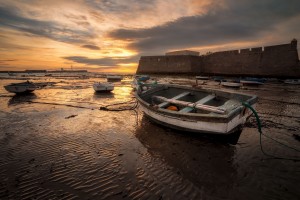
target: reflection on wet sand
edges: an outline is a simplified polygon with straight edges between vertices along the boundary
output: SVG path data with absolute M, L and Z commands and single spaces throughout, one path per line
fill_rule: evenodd
M 114 98 L 114 93 L 110 92 L 94 92 L 93 97 L 94 100 L 106 98 Z
M 154 156 L 161 156 L 169 165 L 178 170 L 179 173 L 204 191 L 205 191 L 205 195 L 223 197 L 228 195 L 228 189 L 232 187 L 237 178 L 237 172 L 233 163 L 233 159 L 235 154 L 235 148 L 234 146 L 213 142 L 209 139 L 201 137 L 197 137 L 196 135 L 190 135 L 175 133 L 173 130 L 160 127 L 153 124 L 145 117 L 143 117 L 139 126 L 136 130 L 136 136 L 139 140 L 148 150 L 148 152 Z
M 37 98 L 37 95 L 33 93 L 24 93 L 26 94 L 19 95 L 15 95 L 11 98 L 10 98 L 8 102 L 8 106 L 11 106 L 19 104 L 26 103 L 29 101 L 33 100 Z
M 1 99 L 0 104 L 0 199 L 181 199 L 280 199 L 299 199 L 299 162 L 274 159 L 268 159 L 260 150 L 259 136 L 254 117 L 245 126 L 238 144 L 233 146 L 215 139 L 169 129 L 151 122 L 139 110 L 116 112 L 98 109 L 102 106 L 113 108 L 129 107 L 120 103 L 125 102 L 135 104 L 130 80 L 117 83 L 114 91 L 109 94 L 95 94 L 92 85 L 97 79 L 78 80 L 65 80 L 61 84 L 59 79 L 50 79 L 55 83 L 34 91 L 33 95 L 13 96 L 4 90 L 3 86 L 12 80 L 0 80 Z M 256 108 L 261 118 L 264 133 L 293 147 L 299 148 L 299 141 L 294 139 L 293 134 L 298 134 L 300 129 L 299 123 L 300 109 L 299 87 L 271 83 L 254 90 L 242 88 L 243 92 L 257 94 L 260 100 Z M 263 137 L 264 148 L 267 152 L 285 157 L 299 157 L 299 152 L 284 148 Z M 224 89 L 208 81 L 203 87 Z M 188 84 L 191 79 L 177 79 L 181 84 Z M 175 83 L 177 78 L 168 78 Z M 83 87 L 73 87 L 74 83 Z M 36 102 L 27 105 L 26 101 Z M 169 79 L 161 78 L 163 82 Z

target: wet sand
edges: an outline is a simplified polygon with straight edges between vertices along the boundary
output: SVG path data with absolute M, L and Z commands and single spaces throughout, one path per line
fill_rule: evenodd
M 34 82 L 50 81 L 54 83 L 25 96 L 15 96 L 6 92 L 2 86 L 15 80 L 0 80 L 0 180 L 0 199 L 194 199 L 299 199 L 300 163 L 292 160 L 271 159 L 261 152 L 258 133 L 254 117 L 251 117 L 243 131 L 237 145 L 232 145 L 194 134 L 176 131 L 154 124 L 139 111 L 112 112 L 99 110 L 100 106 L 129 101 L 134 97 L 129 78 L 117 83 L 113 92 L 106 94 L 96 94 L 91 86 L 94 81 L 102 79 L 73 80 L 41 79 Z M 259 95 L 257 110 L 262 121 L 264 133 L 294 148 L 300 149 L 300 143 L 293 135 L 300 135 L 300 86 L 271 82 L 259 87 L 247 87 L 240 89 L 241 92 Z M 300 158 L 300 153 L 277 144 L 263 136 L 263 146 L 265 151 L 271 154 L 287 158 Z M 163 78 L 168 82 L 184 84 L 194 84 L 194 81 L 184 78 Z M 225 90 L 214 81 L 206 81 L 197 87 L 217 88 Z

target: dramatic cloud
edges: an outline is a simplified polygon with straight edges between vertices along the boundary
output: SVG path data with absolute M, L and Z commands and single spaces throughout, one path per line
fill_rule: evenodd
M 292 0 L 288 2 L 277 0 L 249 1 L 227 1 L 225 6 L 217 11 L 215 10 L 204 15 L 197 16 L 183 17 L 175 21 L 154 27 L 143 29 L 118 29 L 110 33 L 109 36 L 115 39 L 133 41 L 129 47 L 145 53 L 154 52 L 164 52 L 170 49 L 176 49 L 198 47 L 207 45 L 222 44 L 243 41 L 253 41 L 269 35 L 276 36 L 276 27 L 280 24 L 284 23 L 288 20 L 296 17 L 300 20 L 300 1 L 296 0 Z M 300 32 L 294 32 L 296 38 Z M 287 43 L 291 38 L 285 38 Z
M 300 19 L 300 0 L 262 0 L 258 1 L 246 0 L 122 0 L 38 0 L 16 0 L 10 1 L 0 0 L 0 57 L 6 65 L 10 64 L 16 66 L 20 69 L 39 68 L 48 68 L 55 69 L 68 66 L 70 62 L 81 68 L 104 70 L 114 69 L 134 72 L 140 56 L 145 55 L 159 55 L 168 51 L 186 49 L 200 51 L 204 54 L 206 50 L 213 51 L 278 44 L 288 42 L 293 38 L 299 39 L 300 31 L 299 23 Z
M 65 57 L 63 58 L 77 63 L 79 63 L 89 65 L 95 65 L 105 67 L 111 66 L 115 66 L 121 63 L 126 63 L 135 62 L 139 59 L 135 56 L 133 57 L 115 57 L 97 58 L 90 58 L 82 56 L 72 56 L 68 57 Z
M 69 43 L 82 43 L 92 37 L 92 35 L 86 31 L 81 30 L 72 28 L 64 27 L 57 23 L 52 21 L 46 21 L 27 18 L 20 15 L 20 11 L 18 9 L 9 7 L 0 7 L 0 27 L 6 27 L 10 28 L 35 35 L 52 39 L 57 41 Z
M 99 50 L 101 49 L 97 46 L 93 45 L 82 45 L 81 47 L 93 50 Z
M 0 60 L 0 62 L 7 62 L 16 61 L 16 59 L 9 59 L 5 60 Z

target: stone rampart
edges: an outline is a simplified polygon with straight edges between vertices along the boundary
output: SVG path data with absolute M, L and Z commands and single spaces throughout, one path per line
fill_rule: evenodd
M 170 74 L 174 73 L 185 74 L 189 74 L 196 71 L 197 70 L 192 68 L 199 66 L 199 56 L 183 55 L 179 55 L 177 56 L 142 56 L 139 62 L 138 72 L 137 73 L 160 74 L 164 74 L 165 73 Z
M 184 55 L 172 56 L 145 56 L 141 57 L 137 71 L 137 74 L 147 73 L 149 74 L 153 73 L 160 74 L 192 74 L 221 75 L 244 76 L 254 76 L 277 77 L 300 77 L 300 68 L 297 47 L 297 41 L 293 39 L 292 43 L 279 45 L 236 50 L 217 52 L 199 56 Z

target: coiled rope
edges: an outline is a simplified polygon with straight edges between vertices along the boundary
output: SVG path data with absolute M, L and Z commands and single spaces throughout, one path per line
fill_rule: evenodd
M 263 134 L 266 138 L 270 139 L 275 142 L 287 148 L 294 150 L 298 152 L 300 152 L 300 150 L 293 147 L 287 145 L 267 135 L 262 132 L 262 128 L 260 119 L 255 109 L 250 105 L 246 102 L 243 102 L 242 105 L 250 109 L 253 113 L 256 119 L 258 130 L 260 134 L 260 147 L 263 154 L 269 157 L 276 159 L 282 159 L 287 160 L 300 161 L 300 158 L 286 158 L 269 154 L 264 151 L 262 143 L 262 136 Z
M 100 109 L 100 110 L 107 111 L 121 111 L 134 110 L 136 109 L 138 105 L 138 101 L 135 99 L 133 100 L 132 100 L 124 102 L 119 103 L 111 104 L 105 106 L 101 106 Z M 121 106 L 114 108 L 110 108 L 113 107 L 114 107 L 118 105 L 122 105 Z

